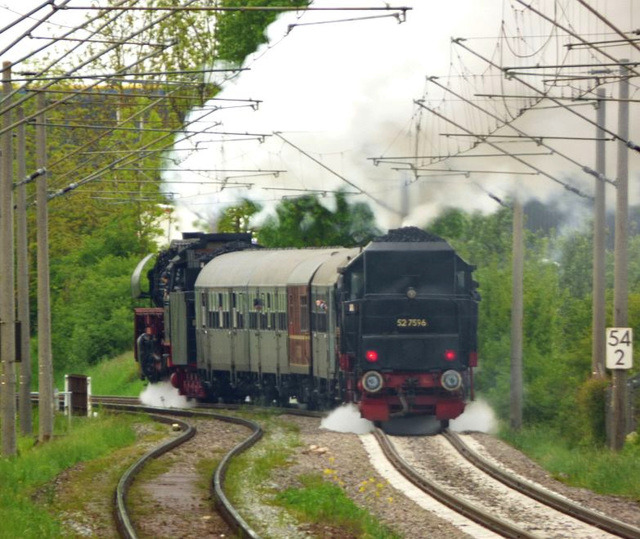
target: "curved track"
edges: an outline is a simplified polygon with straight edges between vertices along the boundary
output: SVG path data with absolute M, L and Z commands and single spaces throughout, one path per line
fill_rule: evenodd
M 444 438 L 476 468 L 514 490 L 568 517 L 579 520 L 597 529 L 592 533 L 631 538 L 640 538 L 640 529 L 626 523 L 618 521 L 600 513 L 589 510 L 544 488 L 535 485 L 494 465 L 469 448 L 459 436 L 449 431 L 444 433 Z M 375 436 L 384 453 L 400 473 L 421 490 L 458 513 L 491 530 L 505 537 L 514 538 L 529 538 L 545 536 L 544 527 L 540 528 L 534 524 L 527 527 L 536 529 L 538 535 L 513 524 L 513 520 L 509 521 L 497 516 L 498 511 L 488 511 L 466 500 L 464 495 L 452 494 L 449 486 L 444 486 L 425 477 L 424 471 L 419 472 L 403 458 L 393 442 L 381 431 L 377 430 Z
M 538 536 L 532 534 L 492 515 L 458 497 L 453 495 L 444 488 L 420 474 L 400 456 L 390 440 L 380 429 L 376 429 L 375 436 L 385 455 L 402 475 L 421 490 L 453 510 L 491 530 L 507 538 L 539 539 Z
M 150 451 L 129 467 L 120 479 L 116 488 L 114 514 L 116 521 L 117 528 L 121 536 L 128 539 L 132 539 L 138 537 L 129 517 L 126 505 L 126 499 L 129 488 L 135 477 L 144 467 L 148 461 L 170 451 L 195 436 L 196 432 L 195 428 L 183 421 L 155 414 L 150 416 L 155 420 L 165 423 L 178 423 L 182 431 L 181 435 L 162 444 Z
M 609 533 L 629 539 L 636 539 L 640 537 L 640 529 L 628 524 L 611 518 L 605 515 L 590 510 L 554 493 L 539 487 L 519 477 L 509 473 L 484 458 L 474 451 L 454 432 L 447 430 L 444 434 L 445 438 L 454 446 L 459 453 L 475 466 L 495 479 L 537 501 Z
M 114 509 L 118 531 L 123 538 L 134 539 L 137 535 L 127 511 L 126 501 L 128 490 L 136 474 L 140 472 L 148 461 L 172 450 L 196 435 L 196 430 L 186 422 L 175 418 L 176 416 L 189 417 L 203 417 L 237 424 L 247 427 L 251 432 L 247 438 L 229 451 L 223 458 L 213 474 L 211 482 L 211 491 L 214 497 L 217 509 L 228 524 L 241 537 L 255 538 L 259 537 L 236 510 L 228 499 L 224 491 L 224 482 L 227 470 L 233 458 L 254 445 L 263 435 L 262 428 L 256 423 L 241 418 L 203 411 L 153 408 L 132 404 L 132 399 L 97 398 L 103 407 L 122 412 L 139 413 L 147 413 L 155 420 L 170 423 L 178 423 L 182 431 L 181 435 L 162 444 L 150 451 L 133 464 L 121 478 L 116 489 Z
M 508 472 L 481 456 L 473 450 L 455 433 L 446 430 L 444 437 L 459 453 L 478 469 L 509 487 L 540 503 L 613 535 L 626 538 L 640 538 L 640 529 L 597 512 L 592 511 L 552 492 Z M 226 454 L 213 474 L 210 488 L 218 511 L 232 528 L 242 537 L 259 538 L 256 534 L 230 503 L 224 492 L 224 484 L 227 468 L 234 457 L 251 447 L 262 437 L 262 430 L 259 425 L 247 420 L 226 416 L 210 411 L 149 408 L 131 404 L 135 399 L 94 399 L 100 401 L 104 407 L 127 411 L 144 412 L 153 415 L 203 417 L 240 424 L 250 429 L 251 434 Z M 403 458 L 390 440 L 381 430 L 377 429 L 374 434 L 384 453 L 402 475 L 426 493 L 457 512 L 504 537 L 525 538 L 540 537 L 509 521 L 497 517 L 493 512 L 478 507 L 457 495 L 451 494 L 447 489 L 418 472 Z M 183 432 L 179 437 L 158 447 L 144 456 L 128 470 L 119 483 L 116 496 L 116 519 L 122 537 L 137 537 L 126 513 L 126 491 L 134 476 L 147 460 L 170 450 L 195 435 L 195 430 L 180 421 Z M 298 410 L 282 409 L 283 413 L 295 413 L 301 415 L 317 416 L 317 413 Z M 159 420 L 166 422 L 179 422 L 174 419 L 160 416 Z

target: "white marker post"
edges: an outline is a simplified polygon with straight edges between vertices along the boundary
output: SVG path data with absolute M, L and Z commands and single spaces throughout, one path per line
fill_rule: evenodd
M 631 369 L 633 364 L 633 328 L 623 327 L 606 328 L 606 367 L 612 371 L 611 418 L 611 448 L 615 451 L 622 449 L 628 425 L 628 419 L 626 387 L 626 370 Z
M 627 370 L 632 368 L 633 364 L 633 328 L 606 328 L 606 367 L 611 370 L 622 369 Z

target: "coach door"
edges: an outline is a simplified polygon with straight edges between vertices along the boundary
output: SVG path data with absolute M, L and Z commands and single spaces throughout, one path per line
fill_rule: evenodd
M 287 286 L 289 329 L 288 327 L 289 341 L 289 360 L 291 372 L 301 374 L 306 374 L 310 373 L 311 357 L 310 325 L 309 290 L 308 286 Z

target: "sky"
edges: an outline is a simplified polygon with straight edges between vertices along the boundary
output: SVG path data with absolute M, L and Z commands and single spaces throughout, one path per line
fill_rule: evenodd
M 319 192 L 330 207 L 334 190 L 345 189 L 351 202 L 369 202 L 382 229 L 406 225 L 422 226 L 449 207 L 490 212 L 498 208 L 495 199 L 517 196 L 564 204 L 570 215 L 578 198 L 563 188 L 566 184 L 589 196 L 593 193 L 593 178 L 581 172 L 581 166 L 595 167 L 595 126 L 547 101 L 530 110 L 536 92 L 506 78 L 477 55 L 503 65 L 518 66 L 601 63 L 606 60 L 585 48 L 568 51 L 566 37 L 557 37 L 558 30 L 515 0 L 458 0 L 451 2 L 416 0 L 388 4 L 410 7 L 403 22 L 394 17 L 375 18 L 380 12 L 315 12 L 282 14 L 268 29 L 269 42 L 244 62 L 245 71 L 224 83 L 220 98 L 260 100 L 259 108 L 239 107 L 222 109 L 206 117 L 217 123 L 196 124 L 213 132 L 176 145 L 169 167 L 175 170 L 165 172 L 166 190 L 174 195 L 180 221 L 173 226 L 187 230 L 196 217 L 212 223 L 224 208 L 246 196 L 264 205 L 267 216 L 281 198 Z M 553 16 L 567 29 L 590 40 L 611 39 L 611 28 L 604 32 L 602 23 L 574 0 L 531 2 L 535 8 Z M 516 133 L 508 127 L 496 132 L 496 122 L 450 92 L 476 101 L 480 106 L 500 117 L 510 116 L 517 129 L 551 138 L 544 141 L 571 159 L 573 163 L 546 148 L 534 144 L 490 139 L 472 149 L 474 139 L 468 133 Z M 640 27 L 640 8 L 625 0 L 614 2 L 594 0 L 588 3 L 625 31 Z M 554 86 L 554 96 L 573 97 L 584 91 L 592 83 L 572 81 Z M 380 0 L 317 0 L 313 6 L 385 6 Z M 640 201 L 637 183 L 638 158 L 630 156 L 631 202 Z M 607 142 L 607 177 L 616 177 L 616 147 Z M 31 2 L 0 0 L 0 13 L 7 17 L 6 5 L 23 14 Z M 637 49 L 608 48 L 616 58 L 640 58 Z M 607 127 L 617 132 L 616 104 L 607 104 Z M 544 78 L 530 72 L 523 79 L 537 88 L 546 89 Z M 579 113 L 595 121 L 593 103 L 580 103 Z M 520 157 L 535 169 L 505 154 L 553 153 L 551 156 Z M 449 155 L 448 159 L 406 160 L 415 155 Z M 604 85 L 607 96 L 615 97 L 618 89 L 614 83 Z M 633 121 L 637 105 L 631 105 L 631 140 L 638 127 Z M 408 163 L 430 169 L 419 173 L 409 169 Z M 10 52 L 32 45 L 33 40 L 25 40 Z M 608 188 L 608 204 L 612 205 L 616 190 Z M 452 38 L 464 38 L 460 43 L 471 50 L 452 44 Z M 630 97 L 637 97 L 633 78 Z M 64 22 L 69 25 L 72 13 L 66 12 Z M 479 98 L 479 93 L 504 97 Z M 560 140 L 571 135 L 585 140 Z M 192 120 L 204 111 L 193 110 Z M 249 134 L 265 135 L 258 140 Z M 587 67 L 572 71 L 586 73 Z M 489 156 L 469 159 L 468 155 Z

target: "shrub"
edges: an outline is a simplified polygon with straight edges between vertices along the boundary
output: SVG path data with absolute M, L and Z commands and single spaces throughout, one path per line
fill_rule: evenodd
M 585 381 L 578 389 L 577 401 L 578 415 L 581 420 L 578 427 L 582 434 L 584 441 L 598 445 L 602 445 L 606 444 L 606 396 L 609 385 L 608 379 L 604 378 L 597 378 L 593 377 Z

